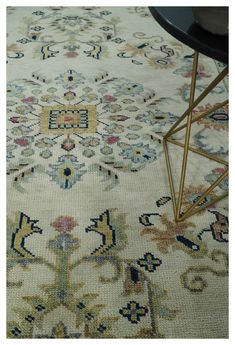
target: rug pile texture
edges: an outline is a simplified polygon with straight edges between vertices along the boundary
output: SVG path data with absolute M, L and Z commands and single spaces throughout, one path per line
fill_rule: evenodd
M 174 223 L 172 204 L 161 137 L 187 108 L 189 97 L 193 51 L 166 33 L 153 18 L 146 7 L 7 7 L 7 196 L 7 337 L 12 338 L 228 338 L 228 205 L 225 199 L 181 223 Z M 224 107 L 194 124 L 190 144 L 226 159 L 227 153 L 228 109 Z M 198 198 L 224 171 L 224 166 L 191 153 L 189 159 L 183 203 L 184 209 L 193 204 Z M 224 66 L 207 57 L 200 56 L 196 93 L 200 93 Z M 194 110 L 195 114 L 227 98 L 227 81 L 219 84 L 203 103 Z M 183 149 L 173 147 L 170 151 L 176 184 L 180 171 Z M 203 203 L 228 189 L 227 179 L 203 201 Z M 184 132 L 177 136 L 182 141 Z

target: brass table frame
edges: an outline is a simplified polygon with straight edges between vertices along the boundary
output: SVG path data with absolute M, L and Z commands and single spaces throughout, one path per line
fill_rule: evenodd
M 193 116 L 192 111 L 216 86 L 228 73 L 228 67 L 225 67 L 219 74 L 199 96 L 194 101 L 195 94 L 197 70 L 199 56 L 199 52 L 195 50 L 192 71 L 192 76 L 190 93 L 189 106 L 187 110 L 183 114 L 163 137 L 163 145 L 165 153 L 167 170 L 173 205 L 174 216 L 176 222 L 182 221 L 205 208 L 227 196 L 229 192 L 226 192 L 201 206 L 197 207 L 209 193 L 221 183 L 228 175 L 228 162 L 218 157 L 209 154 L 197 148 L 194 148 L 189 145 L 191 129 L 191 125 L 195 122 L 227 104 L 228 104 L 228 99 L 220 103 L 218 103 L 200 114 Z M 227 167 L 225 171 L 187 210 L 182 213 L 181 211 L 185 180 L 186 171 L 188 156 L 188 150 L 208 158 L 224 165 Z M 183 157 L 179 190 L 177 201 L 176 198 L 175 191 L 167 144 L 169 142 L 183 148 Z M 171 138 L 171 136 L 186 127 L 185 141 L 184 144 Z M 179 125 L 187 116 L 187 122 L 179 127 Z

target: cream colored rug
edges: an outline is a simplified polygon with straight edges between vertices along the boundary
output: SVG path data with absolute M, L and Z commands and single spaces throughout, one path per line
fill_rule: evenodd
M 188 103 L 193 51 L 166 33 L 151 16 L 148 8 L 110 7 L 9 7 L 7 18 L 8 29 L 7 68 L 7 175 L 8 212 L 7 247 L 8 288 L 7 297 L 8 338 L 228 338 L 228 275 L 227 260 L 228 224 L 226 199 L 177 225 L 174 221 L 164 154 L 160 138 L 184 111 Z M 194 124 L 191 144 L 226 159 L 228 120 L 227 108 L 222 108 Z M 224 172 L 224 166 L 190 153 L 183 207 L 193 204 L 204 190 Z M 223 66 L 201 55 L 198 75 L 197 92 L 201 92 L 216 75 Z M 221 82 L 196 112 L 227 98 L 226 83 Z M 179 174 L 183 150 L 172 148 L 171 154 L 175 180 Z M 228 189 L 228 181 L 224 181 L 207 199 Z

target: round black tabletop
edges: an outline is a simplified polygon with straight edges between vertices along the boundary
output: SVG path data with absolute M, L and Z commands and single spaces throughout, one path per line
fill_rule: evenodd
M 193 12 L 192 11 L 192 7 L 149 7 L 151 13 L 157 22 L 170 34 L 177 39 L 190 47 L 195 50 L 203 54 L 221 62 L 228 64 L 228 36 L 223 36 L 210 33 L 199 26 L 194 20 Z

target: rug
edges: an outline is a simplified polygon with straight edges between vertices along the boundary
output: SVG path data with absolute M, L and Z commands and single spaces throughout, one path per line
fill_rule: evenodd
M 175 223 L 161 138 L 188 106 L 193 51 L 172 37 L 159 26 L 146 7 L 7 7 L 7 207 L 7 338 L 228 338 L 228 206 L 226 198 L 182 222 Z M 224 107 L 195 122 L 190 144 L 226 159 L 228 152 L 228 108 Z M 224 172 L 224 166 L 190 152 L 183 203 L 183 208 L 192 205 L 206 188 Z M 224 66 L 201 54 L 199 64 L 196 93 L 200 93 Z M 227 81 L 219 84 L 202 104 L 193 111 L 197 113 L 227 98 Z M 173 147 L 170 151 L 176 184 L 182 162 L 182 149 Z M 226 179 L 203 203 L 229 188 Z M 179 132 L 179 141 L 185 133 Z

